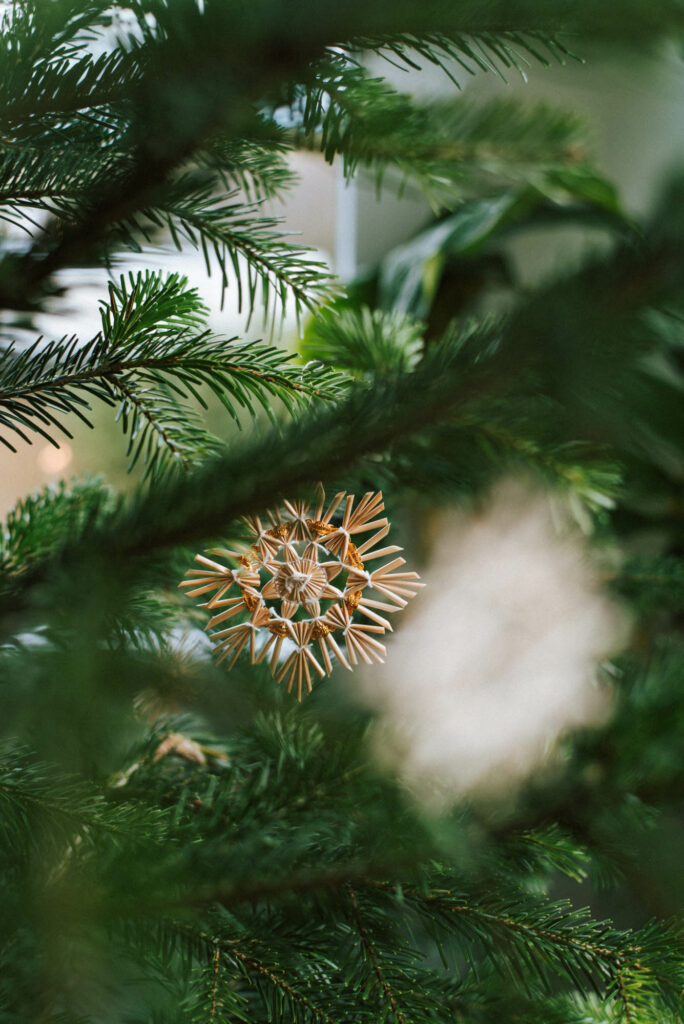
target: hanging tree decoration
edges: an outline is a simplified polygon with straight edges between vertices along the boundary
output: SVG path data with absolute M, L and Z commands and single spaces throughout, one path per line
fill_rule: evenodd
M 262 518 L 255 516 L 244 519 L 253 543 L 242 552 L 220 547 L 194 557 L 200 568 L 189 570 L 180 585 L 190 597 L 209 596 L 204 605 L 212 614 L 208 626 L 218 660 L 231 668 L 246 648 L 253 664 L 267 659 L 277 683 L 282 683 L 301 700 L 304 687 L 311 693 L 313 673 L 322 678 L 331 672 L 336 661 L 349 670 L 360 663 L 382 662 L 386 651 L 379 638 L 392 629 L 386 615 L 404 607 L 422 584 L 414 571 L 397 571 L 405 562 L 397 545 L 377 547 L 390 533 L 381 492 L 368 492 L 356 504 L 354 496 L 340 491 L 327 506 L 322 486 L 315 507 L 304 501 L 288 501 Z M 391 560 L 369 571 L 367 564 L 382 558 Z

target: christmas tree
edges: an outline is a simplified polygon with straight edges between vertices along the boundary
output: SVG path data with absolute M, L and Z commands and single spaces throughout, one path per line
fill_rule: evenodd
M 2 658 L 0 1012 L 1 1024 L 166 1024 L 186 1022 L 480 1022 L 676 1024 L 684 990 L 678 910 L 680 899 L 684 565 L 682 561 L 684 182 L 672 175 L 640 223 L 624 213 L 614 189 L 593 169 L 587 127 L 572 113 L 506 96 L 478 102 L 458 92 L 467 76 L 517 74 L 527 67 L 576 62 L 608 45 L 652 47 L 655 61 L 684 25 L 682 0 L 624 0 L 619 8 L 578 0 L 436 0 L 360 3 L 198 0 L 18 0 L 2 5 L 1 253 L 0 441 L 21 461 L 35 440 L 55 445 L 110 407 L 122 430 L 135 485 L 119 494 L 102 478 L 68 480 L 19 501 L 2 531 Z M 309 149 L 386 187 L 420 187 L 436 212 L 433 224 L 346 289 L 264 209 L 293 182 L 288 153 Z M 532 290 L 507 273 L 500 246 L 520 225 L 596 225 L 604 244 Z M 266 340 L 224 337 L 209 328 L 206 303 L 182 275 L 149 269 L 159 244 L 198 250 Z M 93 267 L 107 268 L 98 332 L 84 338 L 70 326 L 69 287 Z M 377 70 L 438 68 L 449 87 L 439 99 L 417 101 Z M 295 356 L 272 339 L 286 307 L 296 309 L 303 330 Z M 63 325 L 53 337 L 39 336 L 46 310 Z

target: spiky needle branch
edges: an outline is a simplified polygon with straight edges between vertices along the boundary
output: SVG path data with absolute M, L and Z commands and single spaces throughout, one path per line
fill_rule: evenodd
M 134 465 L 142 453 L 148 474 L 159 469 L 163 460 L 175 460 L 184 466 L 219 448 L 219 441 L 208 434 L 187 400 L 194 399 L 207 408 L 200 389 L 214 394 L 235 420 L 243 410 L 253 414 L 258 407 L 271 411 L 269 400 L 279 399 L 290 412 L 310 399 L 333 398 L 339 391 L 341 376 L 313 363 L 301 368 L 292 367 L 290 355 L 272 346 L 216 337 L 205 327 L 206 307 L 183 277 L 148 272 L 110 283 L 109 300 L 101 306 L 102 330 L 87 343 L 75 337 L 47 343 L 41 338 L 25 350 L 10 346 L 0 355 L 0 426 L 30 443 L 32 430 L 54 443 L 55 430 L 71 435 L 63 420 L 70 412 L 92 427 L 87 415 L 92 397 L 117 408 L 117 416 L 129 438 L 128 453 Z M 16 452 L 9 438 L 0 434 L 0 441 Z

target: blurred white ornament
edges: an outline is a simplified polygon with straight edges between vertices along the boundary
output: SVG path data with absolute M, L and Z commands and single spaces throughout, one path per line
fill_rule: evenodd
M 601 722 L 611 711 L 610 689 L 596 682 L 597 662 L 618 651 L 626 642 L 629 626 L 626 613 L 601 590 L 586 542 L 569 520 L 559 529 L 559 507 L 551 497 L 518 481 L 506 480 L 497 487 L 484 510 L 474 515 L 453 516 L 442 523 L 431 567 L 424 576 L 428 589 L 390 649 L 385 667 L 361 680 L 362 697 L 380 713 L 373 744 L 381 761 L 396 772 L 423 802 L 442 807 L 471 791 L 501 792 L 518 783 L 548 756 L 559 736 L 574 727 Z
M 46 475 L 56 475 L 64 471 L 71 462 L 73 457 L 73 453 L 71 447 L 66 443 L 62 442 L 58 448 L 49 443 L 42 447 L 38 453 L 37 461 L 40 468 Z

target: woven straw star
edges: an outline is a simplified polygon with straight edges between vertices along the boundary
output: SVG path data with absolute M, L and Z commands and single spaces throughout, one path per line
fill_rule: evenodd
M 180 585 L 192 597 L 213 595 L 203 604 L 211 613 L 208 627 L 218 658 L 231 668 L 246 648 L 253 664 L 268 659 L 274 678 L 301 701 L 304 690 L 312 692 L 312 671 L 321 678 L 331 673 L 336 662 L 349 669 L 361 663 L 382 662 L 386 651 L 379 638 L 392 629 L 386 614 L 402 609 L 422 585 L 416 572 L 396 571 L 405 563 L 396 545 L 377 547 L 389 534 L 382 493 L 367 492 L 359 501 L 340 491 L 327 506 L 322 486 L 315 505 L 304 501 L 285 501 L 281 508 L 244 520 L 253 544 L 244 551 L 216 548 L 207 553 L 235 563 L 231 567 L 199 553 L 194 559 L 201 568 L 190 570 Z M 382 558 L 391 560 L 370 571 L 366 564 Z M 356 536 L 376 531 L 357 545 Z M 369 622 L 357 621 L 361 615 Z

